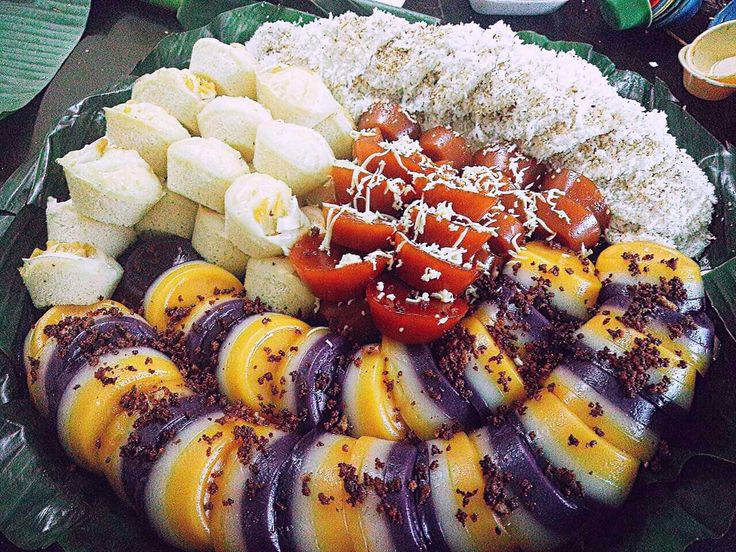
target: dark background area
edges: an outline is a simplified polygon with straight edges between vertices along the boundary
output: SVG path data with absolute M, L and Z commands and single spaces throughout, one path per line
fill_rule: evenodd
M 181 30 L 173 13 L 137 1 L 94 0 L 85 35 L 46 90 L 24 108 L 0 122 L 0 183 L 4 181 L 21 163 L 37 151 L 48 129 L 68 106 L 125 75 L 167 34 Z M 656 30 L 613 31 L 599 18 L 597 0 L 570 0 L 562 9 L 551 15 L 531 17 L 503 17 L 515 30 L 534 30 L 554 40 L 571 40 L 591 43 L 598 52 L 608 55 L 618 67 L 635 71 L 650 79 L 661 78 L 690 113 L 721 141 L 736 142 L 736 94 L 722 102 L 705 102 L 690 95 L 683 89 L 681 69 L 677 59 L 682 40 L 688 43 L 704 30 L 719 5 L 725 4 L 725 0 L 706 0 L 700 13 L 686 25 L 668 32 Z M 407 0 L 404 7 L 436 16 L 449 23 L 475 21 L 485 27 L 502 18 L 479 15 L 472 11 L 467 0 Z M 723 552 L 736 550 L 736 530 L 732 530 L 716 544 L 708 541 L 689 547 L 688 552 Z M 0 535 L 0 551 L 14 552 L 18 550 Z M 307 1 L 290 0 L 284 4 L 309 11 Z

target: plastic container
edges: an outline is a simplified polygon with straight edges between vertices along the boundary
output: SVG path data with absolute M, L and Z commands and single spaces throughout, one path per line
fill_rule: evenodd
M 647 27 L 652 23 L 653 13 L 649 0 L 601 0 L 600 5 L 600 12 L 602 17 L 610 27 L 616 30 L 625 30 L 640 27 Z M 662 0 L 661 5 L 674 0 Z
M 736 85 L 736 20 L 732 20 L 720 24 L 707 30 L 698 36 L 692 43 L 686 55 L 688 66 L 704 76 L 722 83 Z
M 678 58 L 683 68 L 683 85 L 689 93 L 698 98 L 709 101 L 716 101 L 725 99 L 736 92 L 736 84 L 728 84 L 713 80 L 705 76 L 700 74 L 693 68 L 689 64 L 687 59 L 691 45 L 686 45 L 679 51 Z
M 557 10 L 565 4 L 568 0 L 470 0 L 470 4 L 473 10 L 480 14 L 491 15 L 539 15 L 551 13 Z

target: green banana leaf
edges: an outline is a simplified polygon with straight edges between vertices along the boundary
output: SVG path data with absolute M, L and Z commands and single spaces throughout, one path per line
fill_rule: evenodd
M 32 0 L 24 1 L 0 0 L 0 119 L 26 105 L 48 84 L 79 41 L 85 28 L 90 9 L 90 0 Z
M 53 160 L 104 134 L 102 108 L 128 100 L 133 78 L 128 78 L 72 106 L 50 132 L 39 154 L 20 167 L 0 190 L 0 530 L 21 547 L 31 549 L 58 543 L 67 551 L 170 551 L 152 535 L 141 519 L 118 502 L 102 479 L 72 468 L 51 431 L 29 403 L 19 360 L 20 342 L 36 316 L 17 272 L 21 259 L 46 239 L 43 209 L 48 195 L 65 197 L 66 189 L 61 171 Z M 673 464 L 661 473 L 644 472 L 623 511 L 608 516 L 604 523 L 592 526 L 580 544 L 581 550 L 650 550 L 678 552 L 695 540 L 720 537 L 728 528 L 736 508 L 736 377 L 726 359 L 736 358 L 736 344 L 725 338 L 722 354 L 705 379 L 699 382 L 692 415 L 672 439 Z M 652 83 L 635 73 L 617 70 L 609 59 L 593 51 L 590 45 L 568 42 L 553 42 L 535 33 L 521 32 L 523 40 L 554 50 L 573 50 L 599 68 L 622 95 L 666 112 L 672 133 L 705 170 L 717 188 L 721 204 L 712 228 L 716 239 L 702 259 L 703 267 L 710 270 L 706 277 L 710 301 L 730 327 L 735 328 L 736 285 L 736 258 L 736 239 L 734 206 L 736 177 L 733 150 L 724 148 L 676 102 L 662 81 Z M 183 0 L 180 13 L 191 24 L 212 21 L 205 27 L 166 37 L 134 70 L 134 76 L 165 66 L 186 67 L 194 41 L 203 36 L 214 36 L 225 41 L 246 41 L 265 21 L 284 20 L 302 24 L 316 16 L 268 3 L 236 2 L 244 7 L 225 13 L 213 13 L 237 3 L 228 1 L 199 2 Z M 359 2 L 364 9 L 367 0 L 329 0 L 336 10 L 352 9 Z M 197 4 L 215 5 L 205 16 L 183 11 Z M 723 325 L 719 325 L 719 336 L 727 335 Z
M 177 12 L 177 19 L 185 30 L 191 30 L 208 24 L 218 15 L 227 11 L 257 3 L 257 0 L 181 0 Z M 327 16 L 331 13 L 336 16 L 348 11 L 352 11 L 361 15 L 368 15 L 376 8 L 402 17 L 413 22 L 422 21 L 433 24 L 438 23 L 438 19 L 427 15 L 398 8 L 372 0 L 310 0 L 315 11 L 323 16 Z M 178 0 L 170 0 L 174 3 Z

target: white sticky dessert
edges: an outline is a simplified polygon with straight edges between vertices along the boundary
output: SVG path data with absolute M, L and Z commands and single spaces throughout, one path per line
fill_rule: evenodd
M 302 68 L 280 65 L 259 71 L 256 75 L 257 95 L 258 101 L 270 111 L 274 119 L 309 127 L 313 127 L 333 114 L 339 111 L 339 105 L 321 79 L 317 74 Z
M 191 242 L 195 250 L 207 261 L 221 267 L 241 278 L 245 273 L 249 257 L 239 249 L 224 234 L 225 216 L 204 206 L 200 205 L 197 210 Z
M 289 249 L 300 235 L 308 229 L 309 221 L 300 209 L 296 198 L 285 183 L 265 174 L 254 173 L 238 178 L 225 193 L 225 234 L 240 250 L 250 257 L 260 258 L 288 254 Z
M 89 244 L 74 242 L 70 243 L 49 241 L 45 250 L 35 249 L 29 258 L 23 259 L 23 264 L 19 271 L 35 307 L 40 308 L 56 305 L 90 305 L 100 300 L 110 298 L 123 274 L 123 269 L 116 261 L 102 251 Z
M 197 116 L 208 101 L 214 98 L 216 94 L 215 85 L 211 82 L 196 75 L 188 69 L 162 68 L 152 73 L 144 75 L 137 79 L 133 86 L 132 93 L 132 101 L 150 103 L 160 106 L 173 116 L 193 134 L 198 134 Z
M 142 102 L 127 102 L 113 107 L 104 109 L 106 122 L 106 134 L 111 143 L 119 147 L 137 151 L 160 178 L 166 178 L 166 163 L 168 147 L 174 142 L 189 138 L 189 133 L 179 121 L 162 108 L 154 104 Z
M 329 179 L 331 168 L 335 161 L 335 156 L 327 142 L 319 133 L 312 129 L 279 121 L 262 123 L 258 128 L 253 162 L 257 171 L 268 175 L 287 183 L 297 197 L 305 194 L 324 184 Z
M 108 139 L 103 137 L 79 150 L 70 152 L 56 161 L 63 167 L 71 198 L 78 212 L 97 221 L 124 226 L 134 226 L 145 214 L 160 198 L 163 192 L 161 182 L 138 152 L 116 147 L 110 144 Z
M 296 273 L 288 258 L 281 256 L 266 258 L 249 258 L 244 282 L 247 297 L 252 300 L 258 298 L 276 312 L 297 316 L 307 316 L 313 312 L 316 304 L 316 298 Z
M 198 121 L 201 136 L 217 138 L 240 152 L 244 159 L 251 161 L 253 157 L 257 128 L 261 124 L 272 120 L 271 113 L 263 106 L 250 98 L 221 96 L 209 102 L 199 114 Z
M 103 251 L 111 257 L 116 258 L 136 240 L 136 232 L 134 228 L 100 222 L 79 213 L 71 199 L 60 203 L 56 198 L 49 197 L 47 201 L 46 213 L 47 233 L 49 241 L 88 243 Z
M 151 235 L 171 234 L 187 239 L 191 239 L 197 210 L 197 204 L 191 200 L 170 190 L 165 190 L 162 197 L 135 226 L 135 230 L 140 234 Z
M 234 43 L 226 44 L 214 38 L 201 38 L 194 43 L 189 69 L 195 74 L 206 79 L 214 84 L 218 94 L 229 96 L 242 96 L 256 98 L 256 82 L 255 78 L 257 63 L 255 59 L 243 44 Z
M 167 185 L 169 189 L 213 210 L 224 214 L 224 194 L 236 178 L 249 173 L 248 166 L 237 151 L 221 141 L 214 138 L 193 137 L 173 144 L 168 151 L 168 177 Z

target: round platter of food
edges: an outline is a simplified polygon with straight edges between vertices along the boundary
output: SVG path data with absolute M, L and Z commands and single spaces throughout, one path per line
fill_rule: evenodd
M 169 37 L 137 67 L 134 76 L 73 106 L 49 134 L 43 152 L 15 173 L 0 193 L 1 369 L 0 487 L 11 500 L 7 533 L 29 549 L 57 543 L 67 550 L 167 550 L 288 552 L 631 550 L 680 550 L 696 539 L 717 537 L 729 527 L 736 491 L 734 419 L 736 378 L 728 371 L 734 318 L 733 155 L 692 120 L 659 83 L 619 70 L 584 44 L 556 43 L 503 25 L 433 25 L 380 11 L 320 18 L 262 2 L 223 14 L 207 27 Z

